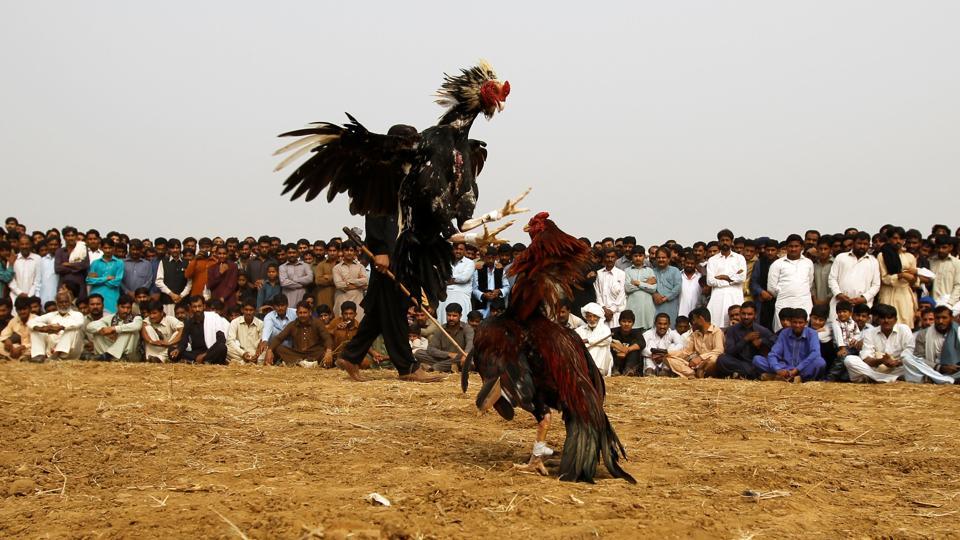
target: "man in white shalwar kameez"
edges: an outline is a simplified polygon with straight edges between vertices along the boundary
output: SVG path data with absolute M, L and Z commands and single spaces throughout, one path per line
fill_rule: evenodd
M 775 312 L 772 331 L 777 332 L 781 327 L 779 316 L 780 310 L 784 308 L 802 308 L 807 314 L 811 312 L 813 305 L 811 292 L 813 284 L 814 272 L 814 266 L 812 261 L 802 255 L 803 247 L 803 240 L 798 234 L 791 234 L 786 241 L 786 256 L 774 261 L 769 270 L 767 291 L 776 297 Z
M 79 359 L 84 343 L 83 335 L 84 315 L 73 309 L 70 293 L 63 292 L 56 295 L 57 310 L 32 319 L 26 324 L 31 331 L 31 361 L 42 362 L 47 358 L 68 359 Z
M 451 279 L 446 288 L 447 297 L 445 301 L 440 303 L 437 309 L 437 318 L 442 325 L 446 323 L 446 306 L 452 303 L 460 304 L 463 313 L 469 313 L 472 309 L 471 301 L 473 276 L 475 271 L 474 261 L 466 257 L 466 243 L 455 243 L 453 247 L 454 260 Z
M 582 339 L 598 369 L 603 376 L 611 376 L 613 364 L 613 357 L 610 347 L 612 340 L 612 334 L 610 329 L 607 325 L 602 323 L 604 312 L 601 306 L 595 302 L 590 302 L 582 308 L 582 315 L 587 325 L 577 328 L 575 331 Z
M 604 267 L 598 270 L 594 286 L 597 302 L 603 311 L 603 319 L 608 327 L 612 328 L 619 327 L 619 315 L 626 307 L 626 298 L 625 285 L 626 275 L 624 271 L 616 267 L 618 256 L 614 248 L 605 252 L 603 260 Z
M 834 320 L 836 316 L 836 304 L 840 301 L 848 301 L 855 306 L 859 304 L 873 305 L 873 301 L 880 289 L 881 282 L 879 264 L 876 258 L 867 252 L 870 246 L 871 239 L 869 233 L 861 232 L 856 235 L 851 252 L 838 254 L 835 258 L 828 277 L 828 284 L 832 297 L 830 303 L 830 321 Z
M 739 305 L 743 303 L 743 282 L 747 279 L 746 262 L 743 256 L 732 251 L 734 237 L 730 230 L 724 229 L 717 234 L 720 252 L 708 259 L 706 266 L 707 284 L 713 289 L 707 306 L 714 324 L 721 328 L 729 326 L 728 308 L 733 305 Z

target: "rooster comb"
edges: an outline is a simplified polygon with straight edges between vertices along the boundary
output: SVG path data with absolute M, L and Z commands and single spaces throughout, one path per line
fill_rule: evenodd
M 478 64 L 470 68 L 461 69 L 459 75 L 444 74 L 444 81 L 436 94 L 436 103 L 447 108 L 453 108 L 461 105 L 473 109 L 480 109 L 479 89 L 486 81 L 497 80 L 497 76 L 492 67 L 486 60 L 481 59 Z

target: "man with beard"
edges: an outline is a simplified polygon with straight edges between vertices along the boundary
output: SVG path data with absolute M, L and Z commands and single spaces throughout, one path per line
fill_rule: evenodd
M 934 365 L 939 372 L 954 379 L 955 384 L 960 378 L 960 338 L 958 338 L 958 324 L 953 321 L 951 310 L 945 306 L 939 306 L 934 309 L 935 319 L 934 325 L 924 331 L 922 342 L 918 338 L 915 354 L 922 357 L 928 365 Z
M 724 343 L 724 353 L 717 359 L 718 377 L 738 377 L 748 379 L 757 379 L 760 374 L 753 364 L 754 356 L 767 356 L 776 339 L 773 333 L 755 322 L 756 316 L 756 307 L 753 302 L 748 301 L 740 306 L 740 322 L 726 329 Z
M 213 333 L 206 331 L 205 320 L 208 316 L 205 302 L 202 296 L 191 296 L 190 301 L 190 316 L 186 319 L 181 338 L 177 348 L 170 353 L 170 359 L 176 362 L 185 360 L 199 364 L 226 364 L 227 350 L 225 333 L 221 331 Z M 218 315 L 210 313 L 210 318 Z M 191 350 L 186 350 L 189 344 Z
M 446 320 L 446 306 L 457 302 L 461 307 L 461 312 L 472 310 L 471 297 L 473 275 L 475 271 L 474 262 L 466 257 L 466 243 L 453 243 L 453 252 L 454 258 L 452 274 L 447 286 L 447 299 L 438 305 L 438 320 L 443 324 Z
M 485 318 L 489 315 L 491 302 L 495 299 L 505 299 L 510 292 L 510 285 L 504 274 L 504 269 L 497 265 L 498 249 L 494 246 L 488 246 L 485 253 L 482 267 L 474 272 L 472 283 L 473 308 L 481 312 Z
M 775 298 L 768 290 L 769 269 L 778 257 L 778 244 L 776 240 L 770 239 L 764 239 L 762 253 L 755 266 L 750 280 L 752 295 L 758 308 L 757 323 L 771 330 L 774 326 Z
M 679 298 L 682 286 L 682 278 L 680 272 L 677 268 L 670 265 L 671 250 L 665 246 L 657 249 L 653 271 L 656 282 L 656 292 L 652 293 L 657 315 L 662 313 L 667 315 L 672 323 L 675 323 L 679 309 Z
M 229 259 L 229 252 L 225 246 L 218 246 L 215 251 L 217 263 L 209 268 L 207 272 L 207 287 L 210 292 L 211 298 L 223 302 L 226 308 L 232 307 L 236 304 L 237 298 L 236 294 L 238 285 L 238 277 L 239 271 L 236 263 Z
M 338 245 L 331 240 L 326 246 L 325 251 L 325 258 L 318 261 L 314 271 L 314 283 L 316 287 L 315 297 L 316 301 L 316 305 L 325 305 L 333 307 L 335 300 L 336 286 L 334 282 L 333 268 L 339 263 L 339 252 Z
M 16 315 L 0 332 L 0 358 L 6 358 L 14 360 L 18 360 L 29 354 L 31 347 L 29 322 L 37 316 L 31 313 L 28 298 L 17 298 L 15 303 Z
M 84 318 L 82 314 L 73 310 L 71 295 L 66 292 L 61 292 L 56 295 L 57 310 L 37 317 L 31 320 L 27 324 L 31 331 L 30 339 L 31 345 L 31 362 L 44 362 L 48 357 L 56 359 L 78 359 L 83 348 L 83 330 Z
M 904 250 L 904 243 L 905 233 L 903 228 L 894 226 L 888 229 L 888 240 L 882 249 L 878 259 L 880 270 L 881 285 L 877 297 L 879 302 L 892 306 L 897 310 L 899 318 L 898 322 L 913 329 L 915 322 L 915 314 L 917 307 L 917 298 L 913 288 L 918 279 L 918 272 L 917 259 L 910 253 Z
M 875 257 L 867 252 L 870 246 L 870 234 L 863 232 L 858 232 L 854 237 L 851 251 L 840 254 L 836 256 L 828 278 L 830 290 L 833 295 L 830 306 L 832 321 L 836 316 L 836 303 L 840 301 L 850 302 L 853 307 L 863 304 L 871 307 L 880 287 L 880 274 L 879 263 Z
M 732 251 L 734 236 L 730 230 L 724 229 L 717 234 L 719 252 L 708 259 L 707 264 L 707 283 L 711 288 L 711 295 L 707 307 L 711 314 L 711 320 L 720 327 L 729 326 L 728 309 L 731 305 L 738 305 L 743 303 L 743 296 L 742 285 L 746 278 L 746 262 L 743 256 Z
M 954 384 L 954 377 L 937 371 L 914 354 L 915 338 L 909 327 L 899 322 L 896 309 L 889 305 L 877 304 L 874 309 L 879 319 L 879 325 L 864 331 L 863 346 L 858 357 L 850 354 L 843 360 L 852 382 L 866 382 L 871 380 L 876 382 L 889 383 L 899 380 L 915 383 L 922 383 L 927 378 L 937 384 Z M 955 347 L 955 332 L 954 343 L 951 348 Z M 947 347 L 946 339 L 943 347 Z M 926 355 L 925 351 L 920 354 Z
M 768 283 L 767 290 L 776 298 L 774 311 L 778 314 L 780 310 L 786 307 L 802 309 L 809 313 L 813 306 L 811 291 L 813 285 L 814 267 L 812 261 L 803 255 L 803 242 L 800 236 L 792 233 L 786 240 L 786 256 L 778 259 L 771 265 L 768 276 Z M 776 332 L 780 329 L 779 318 L 775 316 L 772 330 Z
M 143 327 L 143 321 L 141 317 L 132 315 L 134 298 L 125 294 L 117 300 L 117 310 L 116 314 L 104 317 L 102 302 L 98 307 L 98 313 L 91 312 L 92 321 L 86 325 L 85 330 L 92 342 L 97 360 L 107 361 L 122 360 L 139 360 L 139 352 L 140 334 Z M 91 307 L 93 307 L 95 295 L 91 295 Z
M 690 340 L 680 349 L 668 352 L 666 359 L 671 371 L 679 376 L 691 379 L 696 378 L 713 377 L 716 373 L 716 361 L 724 351 L 724 335 L 721 329 L 711 322 L 712 317 L 710 311 L 706 308 L 701 307 L 692 311 L 690 315 L 693 331 Z M 732 246 L 733 235 L 730 235 L 730 245 Z
M 683 270 L 681 274 L 682 281 L 679 299 L 679 315 L 689 317 L 690 312 L 703 304 L 703 289 L 701 283 L 702 276 L 697 270 L 697 265 L 695 255 L 691 252 L 684 255 L 683 260 Z

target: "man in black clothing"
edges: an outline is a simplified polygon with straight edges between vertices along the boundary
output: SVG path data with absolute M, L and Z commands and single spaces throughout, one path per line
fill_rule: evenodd
M 777 241 L 772 239 L 764 239 L 761 254 L 754 266 L 754 270 L 750 282 L 751 295 L 756 303 L 756 320 L 760 325 L 772 330 L 776 299 L 767 289 L 770 266 L 777 260 L 779 252 L 779 245 Z
M 475 282 L 472 294 L 473 308 L 481 312 L 485 316 L 489 314 L 492 302 L 496 299 L 504 299 L 509 290 L 509 285 L 504 275 L 504 268 L 498 267 L 497 262 L 498 249 L 494 246 L 488 246 L 484 256 L 484 266 L 475 272 L 474 276 Z
M 619 322 L 619 327 L 613 330 L 611 347 L 614 358 L 613 375 L 640 376 L 643 363 L 642 352 L 646 345 L 643 336 L 644 329 L 637 329 L 633 328 L 635 321 L 635 315 L 632 310 L 626 310 L 620 313 Z
M 717 376 L 721 378 L 736 376 L 747 379 L 757 379 L 761 374 L 753 364 L 752 359 L 757 355 L 766 356 L 769 352 L 776 339 L 770 330 L 756 323 L 756 305 L 751 300 L 740 305 L 740 322 L 729 327 L 725 330 L 724 353 L 719 356 L 717 363 Z
M 205 337 L 204 326 L 206 304 L 202 296 L 195 296 L 190 299 L 191 316 L 185 322 L 181 339 L 177 348 L 170 355 L 171 360 L 176 362 L 184 360 L 201 364 L 226 364 L 226 358 L 227 352 L 225 336 L 222 331 L 217 331 L 215 341 L 208 346 Z M 186 350 L 188 344 L 191 348 L 190 352 Z

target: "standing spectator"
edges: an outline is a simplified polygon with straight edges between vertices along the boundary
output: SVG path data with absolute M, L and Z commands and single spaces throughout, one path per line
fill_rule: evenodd
M 763 239 L 762 246 L 763 250 L 751 276 L 750 283 L 752 295 L 757 306 L 758 315 L 757 320 L 759 324 L 769 329 L 774 328 L 775 299 L 768 289 L 769 272 L 772 265 L 778 258 L 779 247 L 777 241 L 772 239 Z
M 223 302 L 226 308 L 230 308 L 236 305 L 237 298 L 236 294 L 238 286 L 238 272 L 237 264 L 229 260 L 229 252 L 225 246 L 218 246 L 215 252 L 217 263 L 208 269 L 207 282 L 207 286 L 210 291 L 211 298 Z
M 960 379 L 960 338 L 958 338 L 958 325 L 953 320 L 951 310 L 945 306 L 938 306 L 935 310 L 935 322 L 933 326 L 923 331 L 923 347 L 919 346 L 921 341 L 918 337 L 914 355 L 921 356 L 928 365 L 935 366 L 939 372 L 954 379 L 955 383 Z
M 617 268 L 625 271 L 633 265 L 632 261 L 633 251 L 636 246 L 636 238 L 632 236 L 628 236 L 623 238 L 619 249 L 618 258 L 615 264 Z
M 811 292 L 814 305 L 825 305 L 829 306 L 832 296 L 829 286 L 829 276 L 833 261 L 831 250 L 832 241 L 832 237 L 828 235 L 824 235 L 819 237 L 816 249 L 816 260 L 814 263 L 814 275 L 813 286 Z
M 718 377 L 737 377 L 747 379 L 756 379 L 761 375 L 752 362 L 755 357 L 768 355 L 776 339 L 773 333 L 766 328 L 756 323 L 756 308 L 755 303 L 748 301 L 741 305 L 740 314 L 740 321 L 726 329 L 724 343 L 724 353 L 718 358 L 717 365 Z
M 475 262 L 466 257 L 466 243 L 453 243 L 453 250 L 454 258 L 451 277 L 447 285 L 447 299 L 438 305 L 438 317 L 441 324 L 446 322 L 446 306 L 455 303 L 461 305 L 461 312 L 469 312 L 472 306 L 471 299 L 473 275 L 475 271 Z M 338 290 L 341 288 L 338 283 Z
M 103 256 L 103 252 L 101 248 L 102 242 L 101 236 L 98 230 L 94 229 L 89 229 L 85 236 L 85 242 L 87 254 L 87 258 L 88 266 Z
M 769 270 L 767 290 L 776 298 L 775 311 L 777 315 L 774 319 L 774 333 L 780 329 L 778 314 L 780 310 L 786 307 L 803 309 L 808 313 L 812 308 L 811 288 L 813 288 L 814 266 L 811 260 L 803 256 L 803 240 L 798 234 L 791 234 L 786 241 L 786 255 L 773 263 Z
M 148 290 L 155 285 L 155 279 L 152 263 L 143 258 L 143 246 L 142 241 L 135 239 L 130 242 L 128 259 L 124 262 L 124 272 L 122 284 L 122 293 L 133 296 L 138 288 L 147 288 Z
M 724 335 L 722 330 L 711 322 L 711 313 L 707 308 L 701 307 L 692 311 L 690 315 L 693 331 L 689 341 L 680 349 L 668 352 L 666 359 L 671 371 L 680 377 L 691 378 L 700 378 L 714 376 L 716 369 L 716 362 L 720 355 L 724 353 Z M 733 238 L 731 233 L 730 240 L 731 246 Z
M 276 259 L 272 257 L 271 253 L 270 236 L 261 236 L 257 241 L 253 255 L 248 263 L 247 270 L 254 285 L 259 289 L 266 280 L 266 272 L 268 264 L 272 262 L 279 267 L 279 264 Z
M 711 318 L 717 325 L 724 327 L 729 325 L 727 310 L 731 305 L 738 305 L 743 303 L 743 295 L 742 284 L 746 279 L 746 262 L 742 255 L 733 252 L 732 247 L 734 236 L 730 230 L 724 229 L 717 234 L 719 252 L 707 261 L 707 283 L 711 288 L 711 295 L 707 306 L 711 314 Z
M 105 310 L 111 313 L 116 313 L 117 307 L 117 301 L 120 295 L 121 285 L 124 274 L 124 266 L 123 262 L 113 257 L 114 244 L 113 240 L 107 238 L 102 241 L 102 256 L 91 263 L 87 278 L 87 283 L 90 287 L 90 294 L 100 294 L 103 298 Z
M 8 242 L 4 240 L 0 240 L 0 298 L 4 299 L 12 296 L 9 291 L 9 285 L 15 277 L 14 266 L 17 256 Z
M 258 291 L 251 283 L 248 275 L 244 272 L 240 272 L 237 277 L 237 289 L 234 295 L 235 299 L 234 305 L 242 306 L 245 303 L 252 303 L 256 308 Z
M 5 221 L 5 229 L 8 234 L 11 233 L 17 232 L 17 227 L 20 223 L 16 217 L 7 217 Z
M 364 291 L 368 284 L 368 274 L 363 265 L 357 261 L 357 246 L 352 240 L 342 243 L 342 260 L 335 266 L 333 271 L 336 290 L 333 309 L 334 315 L 339 317 L 341 305 L 346 301 L 350 301 L 357 305 L 357 320 L 362 321 L 364 312 L 361 306 L 364 296 Z
M 931 294 L 938 305 L 944 304 L 954 308 L 960 301 L 960 259 L 950 253 L 956 244 L 956 240 L 946 236 L 937 236 L 936 241 L 936 256 L 930 258 L 930 269 L 935 275 Z
M 881 283 L 877 298 L 879 302 L 892 306 L 896 309 L 899 316 L 898 322 L 905 325 L 912 330 L 915 323 L 914 316 L 917 309 L 917 297 L 913 289 L 913 284 L 917 282 L 918 276 L 917 260 L 913 255 L 905 251 L 903 247 L 905 233 L 901 227 L 891 227 L 888 231 L 888 240 L 881 249 L 879 263 Z
M 672 323 L 675 323 L 679 310 L 679 298 L 682 286 L 681 272 L 675 267 L 670 264 L 671 250 L 665 246 L 658 249 L 655 258 L 655 264 L 652 269 L 656 280 L 656 291 L 653 296 L 657 314 L 663 313 L 667 315 Z
M 843 360 L 852 382 L 866 382 L 870 380 L 883 383 L 890 383 L 899 380 L 915 383 L 922 383 L 925 376 L 937 384 L 953 384 L 954 379 L 936 371 L 923 360 L 914 355 L 915 339 L 911 330 L 907 325 L 899 323 L 896 308 L 881 303 L 873 308 L 879 318 L 879 325 L 865 330 L 863 336 L 863 346 L 858 357 L 850 354 Z
M 236 264 L 239 272 L 249 274 L 252 251 L 250 243 L 244 242 L 239 244 L 238 248 Z
M 633 326 L 640 332 L 652 327 L 656 310 L 656 306 L 653 299 L 653 295 L 657 290 L 656 285 L 657 281 L 652 269 L 645 265 L 645 249 L 641 246 L 634 246 L 631 253 L 631 264 L 625 271 L 625 277 L 626 309 L 632 312 L 634 316 Z M 638 364 L 637 369 L 641 369 Z
M 273 306 L 272 299 L 279 295 L 283 296 L 283 292 L 279 279 L 279 270 L 278 266 L 275 262 L 271 262 L 268 266 L 266 272 L 265 279 L 258 291 L 256 302 L 258 313 L 263 314 L 267 313 Z
M 663 376 L 671 373 L 666 359 L 669 352 L 683 348 L 685 343 L 679 334 L 671 328 L 671 321 L 668 315 L 664 313 L 660 313 L 655 316 L 655 326 L 643 333 L 643 337 L 645 345 L 642 352 L 644 363 L 644 376 Z
M 14 278 L 10 283 L 11 299 L 14 300 L 18 297 L 32 297 L 38 294 L 40 282 L 40 256 L 33 252 L 33 241 L 28 235 L 22 235 L 18 241 L 19 251 L 13 264 Z
M 253 303 L 245 302 L 241 308 L 241 316 L 231 320 L 228 329 L 226 342 L 227 350 L 227 357 L 229 362 L 242 364 L 248 362 L 256 362 L 261 359 L 260 343 L 263 330 L 263 322 L 256 317 L 256 307 Z
M 759 249 L 757 243 L 753 240 L 745 239 L 741 253 L 746 261 L 746 278 L 742 285 L 744 301 L 753 301 L 750 282 L 758 258 L 757 254 Z
M 11 319 L 0 332 L 0 358 L 18 360 L 29 355 L 31 350 L 30 331 L 28 324 L 37 316 L 30 312 L 29 300 L 25 298 L 17 298 L 15 304 L 16 316 Z
M 166 256 L 162 258 L 158 267 L 155 282 L 155 286 L 161 294 L 161 301 L 164 307 L 164 312 L 168 315 L 173 315 L 176 304 L 189 295 L 193 283 L 184 275 L 189 263 L 181 255 L 181 242 L 175 238 L 167 240 Z
M 83 330 L 84 318 L 82 314 L 72 309 L 72 300 L 69 293 L 61 292 L 56 295 L 57 311 L 45 314 L 31 319 L 27 324 L 31 331 L 30 339 L 31 347 L 31 362 L 44 362 L 47 358 L 62 359 L 78 359 L 83 348 Z
M 574 330 L 582 340 L 590 356 L 603 376 L 611 376 L 613 365 L 613 358 L 610 347 L 612 340 L 612 333 L 608 325 L 601 323 L 605 315 L 603 308 L 596 302 L 585 305 L 581 312 L 586 324 Z
M 601 307 L 604 313 L 604 323 L 612 329 L 618 326 L 619 314 L 626 308 L 625 281 L 626 277 L 624 271 L 615 266 L 619 256 L 615 248 L 605 248 L 603 255 L 603 261 L 604 267 L 598 271 L 596 280 L 594 285 L 596 294 L 597 302 Z
M 475 309 L 479 310 L 485 319 L 490 313 L 490 303 L 496 299 L 504 299 L 509 295 L 510 285 L 506 278 L 504 268 L 498 265 L 497 257 L 498 251 L 495 246 L 488 246 L 484 256 L 483 266 L 474 272 L 472 284 L 472 291 Z
M 817 331 L 807 327 L 807 312 L 801 308 L 787 308 L 789 327 L 780 332 L 768 356 L 755 356 L 753 362 L 754 366 L 761 374 L 761 380 L 778 380 L 798 383 L 821 379 L 825 373 L 826 363 L 820 352 L 820 342 Z
M 286 249 L 287 257 L 286 262 L 281 265 L 279 269 L 279 276 L 281 285 L 290 305 L 298 305 L 303 298 L 306 292 L 306 287 L 312 284 L 314 279 L 313 272 L 309 265 L 301 260 L 297 246 L 294 244 L 287 244 Z
M 703 305 L 703 288 L 701 284 L 702 276 L 697 270 L 696 256 L 691 252 L 684 255 L 682 263 L 683 270 L 681 273 L 681 286 L 679 300 L 678 316 L 688 317 L 691 311 Z
M 190 261 L 185 270 L 184 275 L 191 283 L 190 296 L 202 296 L 208 299 L 209 292 L 207 288 L 208 269 L 218 263 L 211 257 L 212 241 L 208 238 L 204 237 L 199 240 L 199 248 L 194 259 Z
M 327 244 L 325 252 L 326 254 L 325 259 L 319 260 L 314 270 L 314 282 L 316 286 L 316 305 L 322 305 L 333 306 L 335 301 L 336 286 L 333 280 L 333 270 L 339 261 L 339 252 L 337 244 L 331 242 Z
M 40 251 L 40 261 L 38 270 L 40 281 L 37 294 L 43 303 L 54 302 L 56 294 L 59 288 L 59 279 L 56 271 L 55 254 L 59 247 L 59 239 L 56 237 L 50 237 L 45 240 L 45 243 Z
M 301 301 L 296 310 L 296 318 L 269 341 L 269 346 L 274 358 L 279 357 L 287 366 L 298 364 L 304 367 L 315 367 L 320 362 L 328 363 L 332 358 L 332 338 L 320 321 L 312 318 L 311 309 L 307 302 Z M 292 345 L 282 344 L 289 339 Z
M 330 363 L 322 366 L 328 368 L 333 367 L 333 360 L 335 360 L 339 353 L 346 345 L 357 333 L 359 328 L 359 324 L 356 320 L 357 307 L 355 303 L 346 300 L 341 306 L 341 315 L 331 320 L 320 317 L 320 319 L 325 325 L 333 340 L 333 356 Z
M 851 251 L 839 254 L 835 258 L 830 272 L 829 281 L 830 290 L 833 295 L 831 302 L 831 321 L 836 315 L 836 303 L 842 301 L 850 302 L 854 307 L 861 304 L 872 306 L 874 299 L 880 288 L 880 274 L 879 265 L 876 258 L 866 252 L 870 246 L 870 235 L 865 232 L 859 232 L 854 237 Z
M 159 300 L 148 303 L 146 311 L 148 315 L 141 332 L 141 339 L 144 345 L 144 353 L 148 362 L 163 363 L 168 361 L 172 350 L 176 349 L 179 342 L 182 337 L 182 331 L 184 324 L 176 318 L 165 314 L 164 305 Z

